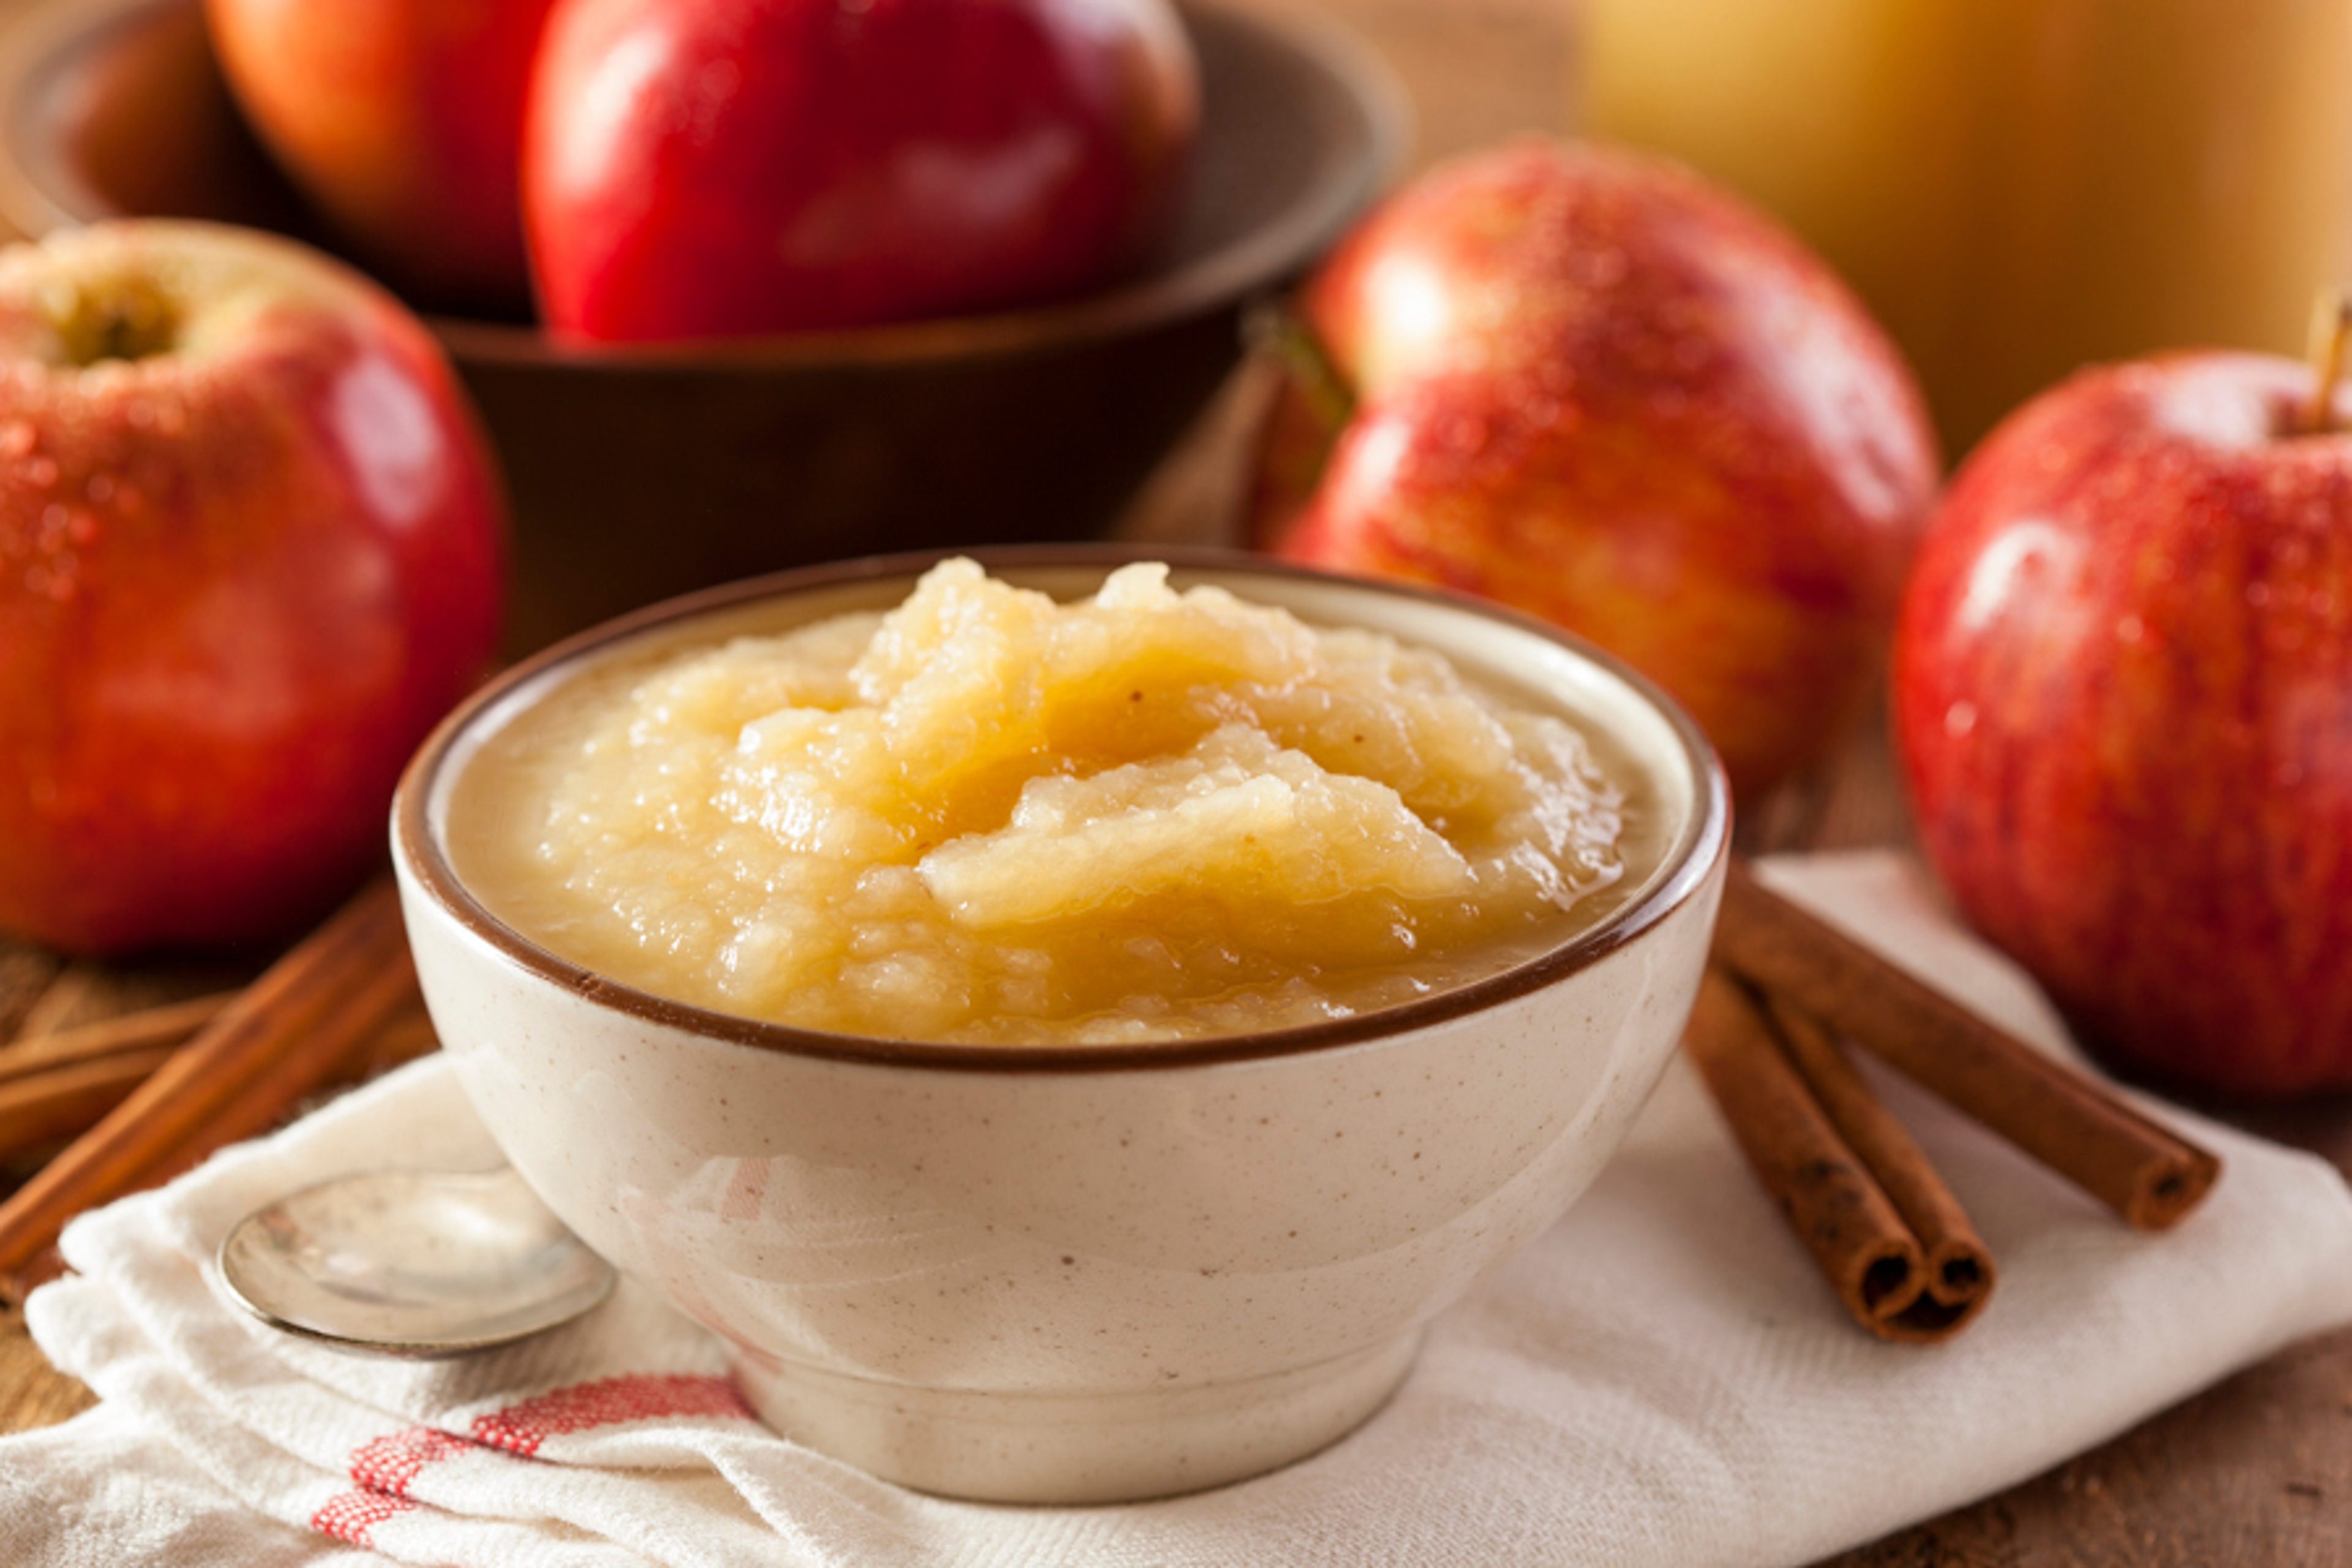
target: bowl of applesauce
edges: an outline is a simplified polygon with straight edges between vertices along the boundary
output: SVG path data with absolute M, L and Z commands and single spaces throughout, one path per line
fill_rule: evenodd
M 1376 1411 L 1409 1369 L 1422 1326 L 1562 1213 L 1612 1154 L 1672 1054 L 1704 964 L 1730 836 L 1727 789 L 1700 731 L 1646 680 L 1567 634 L 1479 603 L 1223 552 L 1058 546 L 841 563 L 712 589 L 611 622 L 511 668 L 448 719 L 409 767 L 393 812 L 395 866 L 425 997 L 470 1098 L 517 1170 L 589 1245 L 724 1339 L 752 1407 L 786 1436 L 913 1489 L 1004 1502 L 1082 1503 L 1164 1496 L 1257 1475 L 1337 1440 Z

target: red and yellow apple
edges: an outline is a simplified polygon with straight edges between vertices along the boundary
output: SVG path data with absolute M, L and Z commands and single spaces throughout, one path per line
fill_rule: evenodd
M 2352 430 L 2307 427 L 2313 374 L 2280 358 L 2201 352 L 2084 372 L 2025 405 L 1973 451 L 1926 535 L 1903 605 L 1892 657 L 1895 735 L 1923 847 L 1964 915 L 2036 976 L 2087 1047 L 2119 1069 L 2195 1090 L 2262 1097 L 2352 1085 Z
M 1434 167 L 1375 210 L 1308 280 L 1297 306 L 1299 323 L 1332 374 L 1318 415 L 1312 384 L 1295 384 L 1276 405 L 1265 444 L 1252 537 L 1275 553 L 1335 569 L 1437 584 L 1501 601 L 1563 625 L 1625 658 L 1683 702 L 1714 740 L 1740 799 L 1749 802 L 1825 752 L 1875 691 L 1902 576 L 1939 479 L 1939 459 L 1919 391 L 1898 353 L 1839 279 L 1769 219 L 1673 164 L 1621 151 L 1528 139 Z
M 231 91 L 264 142 L 357 259 L 413 298 L 438 305 L 512 310 L 527 307 L 530 288 L 519 201 L 520 142 L 525 93 L 549 0 L 205 0 L 207 26 Z
M 341 265 L 290 241 L 215 226 L 137 220 L 68 231 L 0 252 L 0 930 L 64 949 L 104 955 L 163 945 L 217 945 L 283 933 L 342 895 L 382 853 L 391 790 L 413 747 L 483 672 L 493 649 L 502 583 L 503 503 L 491 458 L 451 371 L 423 325 L 388 294 Z
M 1199 85 L 1190 41 L 1166 0 L 557 0 L 529 96 L 521 181 L 535 283 L 543 320 L 559 335 L 602 341 L 676 340 L 845 328 L 1038 302 L 1094 289 L 1137 265 L 1171 233 L 1195 132 Z

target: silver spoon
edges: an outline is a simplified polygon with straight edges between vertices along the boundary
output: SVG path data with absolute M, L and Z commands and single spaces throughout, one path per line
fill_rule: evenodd
M 366 1171 L 333 1178 L 268 1204 L 239 1222 L 221 1243 L 217 1261 L 231 1295 L 250 1313 L 279 1329 L 339 1346 L 414 1357 L 453 1355 L 500 1345 L 566 1322 L 601 1302 L 614 1287 L 614 1270 L 567 1230 L 509 1167 L 487 1172 Z

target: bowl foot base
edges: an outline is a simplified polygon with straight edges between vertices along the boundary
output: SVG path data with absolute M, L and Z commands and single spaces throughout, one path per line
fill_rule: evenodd
M 1381 1405 L 1408 1372 L 1419 1342 L 1418 1331 L 1328 1363 L 1243 1382 L 1095 1394 L 1013 1393 L 920 1389 L 793 1364 L 770 1372 L 741 1363 L 738 1380 L 765 1424 L 795 1441 L 914 1489 L 975 1500 L 1064 1505 L 1129 1501 L 1206 1489 L 1255 1476 L 1306 1457 L 1351 1431 Z

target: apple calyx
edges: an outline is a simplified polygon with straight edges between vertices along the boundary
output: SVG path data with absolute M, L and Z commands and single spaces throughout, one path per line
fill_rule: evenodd
M 2339 289 L 2323 289 L 2315 301 L 2306 355 L 2315 374 L 2314 390 L 2298 433 L 2313 435 L 2335 434 L 2344 427 L 2335 410 L 2336 395 L 2342 380 L 2348 339 L 2352 339 L 2352 294 Z
M 1251 308 L 1244 326 L 1248 345 L 1279 366 L 1328 436 L 1335 439 L 1355 416 L 1357 401 L 1355 392 L 1321 341 L 1294 310 L 1280 302 L 1266 300 Z
M 125 284 L 100 295 L 71 287 L 56 290 L 43 302 L 49 325 L 55 332 L 66 363 L 85 369 L 109 360 L 132 361 L 170 353 L 177 346 L 181 321 L 175 304 L 158 289 Z

